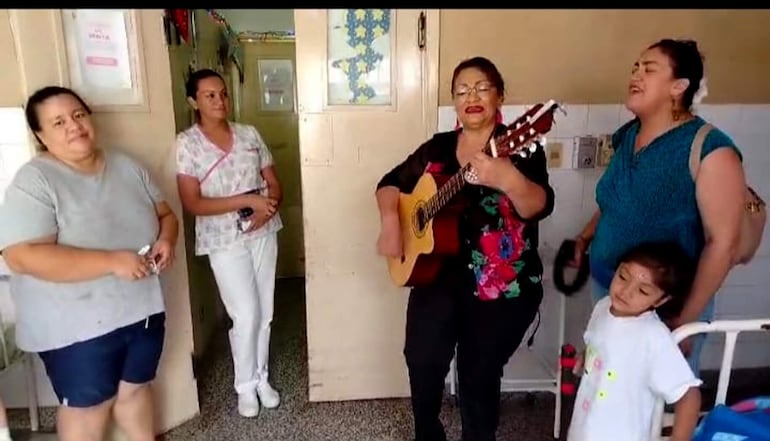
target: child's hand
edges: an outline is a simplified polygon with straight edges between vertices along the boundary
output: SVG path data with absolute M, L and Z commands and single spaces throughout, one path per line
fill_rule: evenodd
M 586 352 L 582 351 L 577 353 L 575 361 L 575 366 L 574 366 L 572 371 L 574 375 L 578 376 L 582 376 L 583 371 L 584 367 L 585 357 L 585 353 Z

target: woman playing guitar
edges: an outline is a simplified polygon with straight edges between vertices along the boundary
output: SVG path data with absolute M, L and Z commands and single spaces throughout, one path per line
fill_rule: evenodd
M 482 152 L 492 136 L 505 131 L 500 112 L 504 96 L 504 82 L 495 65 L 485 58 L 477 57 L 462 62 L 455 68 L 451 88 L 455 109 L 461 126 L 456 131 L 437 133 L 378 182 L 376 197 L 381 216 L 381 232 L 377 243 L 378 253 L 388 257 L 400 257 L 404 251 L 398 208 L 400 194 L 411 192 L 423 173 L 451 175 L 470 162 L 472 167 L 464 177 L 468 183 L 456 197 L 463 207 L 458 213 L 460 252 L 445 259 L 437 276 L 431 282 L 411 289 L 407 313 L 405 355 L 409 373 L 416 441 L 446 441 L 446 436 L 439 418 L 445 379 L 457 345 L 460 403 L 464 440 L 485 441 L 494 440 L 498 421 L 502 369 L 521 342 L 542 301 L 542 265 L 538 252 L 538 222 L 553 211 L 554 193 L 548 182 L 545 153 L 540 148 L 528 158 L 506 157 L 494 158 Z

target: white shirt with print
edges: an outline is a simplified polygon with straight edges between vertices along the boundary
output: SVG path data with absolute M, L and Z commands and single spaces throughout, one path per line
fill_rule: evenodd
M 586 347 L 584 370 L 575 401 L 572 419 L 568 434 L 568 441 L 649 441 L 654 407 L 657 397 L 663 398 L 666 403 L 673 403 L 682 398 L 689 388 L 699 386 L 702 382 L 695 377 L 669 330 L 654 311 L 646 312 L 636 317 L 616 317 L 610 311 L 610 299 L 606 296 L 596 304 L 584 335 Z
M 261 195 L 267 196 L 267 184 L 261 174 L 261 170 L 273 165 L 273 157 L 257 130 L 253 126 L 230 122 L 230 127 L 233 132 L 233 146 L 229 152 L 224 152 L 208 139 L 197 124 L 180 133 L 176 141 L 176 152 L 177 172 L 194 177 L 200 182 L 201 196 L 211 198 L 226 197 L 240 194 L 257 189 Z M 235 244 L 249 241 L 278 231 L 284 226 L 278 212 L 260 228 L 250 233 L 241 233 L 237 227 L 238 216 L 236 211 L 219 215 L 207 216 L 196 216 L 196 236 L 195 255 L 205 255 L 214 251 L 227 249 Z

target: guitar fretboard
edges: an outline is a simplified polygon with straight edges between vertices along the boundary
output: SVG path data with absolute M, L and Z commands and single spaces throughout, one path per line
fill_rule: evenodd
M 429 199 L 423 210 L 423 219 L 420 220 L 424 223 L 433 218 L 463 187 L 466 181 L 464 175 L 471 169 L 470 164 L 466 164 L 441 187 L 434 196 Z M 488 146 L 484 151 L 488 150 Z
M 518 152 L 529 142 L 533 141 L 539 134 L 543 134 L 549 131 L 553 122 L 552 117 L 553 111 L 560 107 L 552 100 L 545 104 L 540 104 L 531 108 L 507 127 L 506 133 L 498 136 L 492 135 L 482 151 L 489 156 L 492 152 L 492 147 L 495 146 L 495 156 L 508 156 Z M 465 175 L 471 168 L 470 164 L 466 164 L 437 190 L 436 194 L 432 196 L 418 212 L 418 220 L 422 229 L 466 184 Z M 542 120 L 544 124 L 540 124 L 536 129 L 532 124 Z

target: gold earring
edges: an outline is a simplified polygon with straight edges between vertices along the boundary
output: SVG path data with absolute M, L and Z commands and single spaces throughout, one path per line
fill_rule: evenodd
M 672 117 L 674 121 L 678 121 L 681 117 L 681 113 L 677 107 L 676 99 L 672 97 Z

